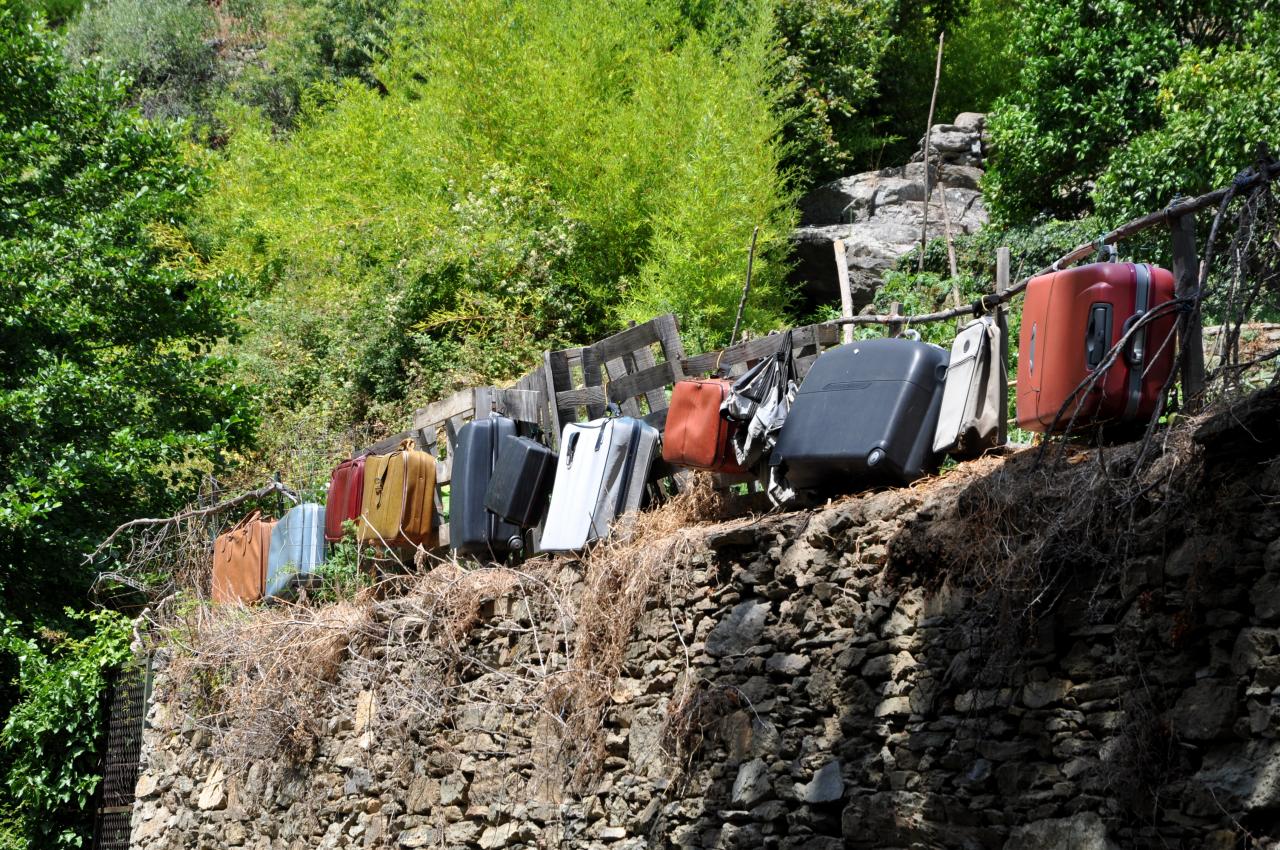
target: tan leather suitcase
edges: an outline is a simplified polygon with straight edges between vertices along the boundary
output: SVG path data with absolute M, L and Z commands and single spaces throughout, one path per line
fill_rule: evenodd
M 248 603 L 261 599 L 264 593 L 271 536 L 276 520 L 262 518 L 261 510 L 254 510 L 215 540 L 212 576 L 212 598 L 215 603 L 243 602 Z
M 365 459 L 363 505 L 358 537 L 361 542 L 382 544 L 389 547 L 418 546 L 434 547 L 438 539 L 434 522 L 435 459 L 428 453 L 414 449 L 413 440 L 405 440 L 398 451 L 385 455 L 370 455 Z
M 663 437 L 663 458 L 670 464 L 730 474 L 739 474 L 747 471 L 738 463 L 732 441 L 737 424 L 721 416 L 721 404 L 729 394 L 734 381 L 727 379 L 682 380 L 675 384 L 667 415 Z

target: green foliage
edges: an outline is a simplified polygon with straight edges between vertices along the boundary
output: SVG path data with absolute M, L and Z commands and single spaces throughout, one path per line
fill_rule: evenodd
M 894 10 L 893 0 L 781 0 L 776 7 L 777 29 L 785 50 L 784 69 L 792 91 L 784 106 L 788 113 L 787 139 L 791 147 L 789 162 L 807 180 L 819 181 L 836 176 L 854 162 L 865 160 L 880 145 L 877 116 L 868 109 L 877 94 L 878 71 L 894 39 L 890 26 Z
M 354 534 L 349 534 L 347 539 L 335 545 L 328 559 L 316 568 L 314 575 L 315 581 L 308 590 L 309 598 L 319 604 L 326 604 L 349 598 L 373 584 L 373 571 L 367 566 L 361 567 L 362 554 L 359 545 L 353 541 Z
M 32 619 L 57 618 L 64 601 L 81 599 L 89 577 L 82 555 L 120 520 L 170 509 L 190 495 L 216 449 L 246 445 L 254 428 L 243 389 L 227 381 L 229 363 L 207 352 L 230 328 L 226 302 L 233 291 L 229 278 L 209 272 L 172 237 L 202 184 L 200 176 L 183 158 L 174 134 L 143 122 L 124 107 L 124 88 L 93 69 L 68 70 L 51 36 L 0 1 L 0 73 L 7 82 L 0 92 L 0 297 L 0 611 L 28 610 Z
M 291 128 L 308 101 L 322 102 L 329 96 L 331 88 L 345 79 L 355 79 L 375 89 L 382 85 L 374 73 L 375 63 L 383 56 L 401 0 L 238 0 L 228 12 L 242 40 L 261 45 L 250 62 L 227 62 L 228 95 L 237 102 L 263 110 L 277 128 Z
M 460 385 L 511 378 L 533 365 L 540 350 L 585 341 L 617 329 L 620 322 L 674 309 L 694 346 L 724 341 L 733 322 L 752 226 L 762 226 L 747 325 L 775 327 L 786 313 L 782 260 L 793 215 L 779 168 L 778 67 L 768 6 L 752 7 L 726 50 L 724 34 L 692 26 L 673 2 L 536 0 L 524 3 L 423 0 L 407 10 L 387 61 L 376 68 L 387 95 L 351 83 L 332 89 L 323 109 L 310 109 L 287 139 L 242 112 L 227 115 L 237 131 L 214 167 L 219 188 L 204 206 L 198 241 L 214 247 L 219 267 L 236 270 L 253 283 L 256 301 L 249 307 L 243 361 L 267 387 L 268 403 L 299 426 L 401 416 L 404 409 Z
M 146 115 L 159 117 L 187 117 L 207 108 L 206 104 L 218 83 L 220 70 L 214 44 L 216 25 L 214 13 L 204 0 L 99 0 L 87 6 L 67 31 L 67 52 L 78 63 L 95 57 L 111 72 L 126 75 L 131 81 L 139 104 Z
M 102 698 L 110 674 L 130 657 L 130 621 L 115 612 L 67 613 L 82 622 L 92 630 L 83 639 L 62 639 L 47 649 L 38 642 L 21 637 L 17 622 L 5 621 L 0 625 L 0 653 L 17 659 L 19 672 L 17 681 L 20 698 L 0 730 L 0 757 L 7 794 L 7 819 L 0 814 L 0 846 L 29 847 L 87 847 L 89 837 L 85 815 L 99 781 L 97 758 L 103 720 Z
M 990 125 L 997 150 L 984 184 L 993 218 L 1005 223 L 1025 222 L 1043 214 L 1068 218 L 1089 210 L 1093 183 L 1107 167 L 1112 156 L 1142 134 L 1160 126 L 1166 120 L 1157 97 L 1160 76 L 1176 66 L 1185 44 L 1193 68 L 1201 51 L 1223 43 L 1234 43 L 1259 5 L 1241 0 L 1158 2 L 1154 0 L 1068 0 L 1062 3 L 1027 3 L 1015 39 L 1015 55 L 1025 58 L 1014 91 L 998 103 Z M 1192 135 L 1164 160 L 1172 163 L 1192 149 L 1196 131 L 1188 122 L 1176 122 L 1172 132 Z M 1197 72 L 1192 70 L 1170 80 L 1176 90 L 1188 93 Z M 1140 152 L 1120 158 L 1122 162 L 1144 157 L 1154 165 L 1157 156 Z M 1235 160 L 1231 138 L 1223 151 Z M 1274 16 L 1274 3 L 1268 0 L 1261 5 Z M 1143 177 L 1155 176 L 1150 165 L 1142 170 Z M 1248 127 L 1240 122 L 1228 134 Z
M 1131 218 L 1167 204 L 1177 194 L 1193 196 L 1228 183 L 1241 168 L 1253 163 L 1259 144 L 1267 144 L 1273 152 L 1280 149 L 1280 39 L 1273 18 L 1257 15 L 1245 32 L 1243 44 L 1185 51 L 1177 67 L 1163 76 L 1156 101 L 1161 123 L 1116 151 L 1099 179 L 1096 194 L 1098 209 L 1117 220 Z

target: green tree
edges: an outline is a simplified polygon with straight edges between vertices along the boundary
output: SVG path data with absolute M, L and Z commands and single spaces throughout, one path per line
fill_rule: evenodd
M 1227 183 L 1240 169 L 1252 163 L 1262 143 L 1273 153 L 1280 151 L 1280 39 L 1273 20 L 1259 14 L 1247 28 L 1243 44 L 1186 50 L 1176 67 L 1163 76 L 1156 100 L 1160 124 L 1116 150 L 1098 181 L 1096 199 L 1099 211 L 1115 220 L 1123 220 L 1166 205 L 1176 194 L 1193 196 Z
M 751 3 L 739 22 L 694 26 L 676 0 L 481 0 L 417 0 L 404 16 L 387 60 L 374 66 L 387 94 L 350 82 L 333 88 L 324 108 L 309 108 L 288 137 L 242 111 L 227 117 L 236 133 L 214 158 L 218 188 L 203 204 L 198 239 L 216 247 L 217 263 L 255 283 L 240 358 L 269 389 L 275 433 L 295 435 L 299 428 L 343 428 L 358 420 L 398 422 L 410 407 L 455 387 L 514 377 L 534 364 L 540 350 L 585 342 L 617 329 L 622 321 L 676 311 L 691 343 L 705 346 L 726 339 L 734 318 L 752 227 L 762 226 L 748 324 L 767 329 L 785 320 L 785 242 L 794 215 L 783 177 L 778 58 L 770 3 Z
M 216 450 L 247 445 L 254 427 L 246 390 L 229 381 L 229 364 L 208 352 L 231 328 L 227 304 L 234 293 L 230 278 L 207 272 L 175 236 L 204 180 L 185 159 L 172 131 L 146 122 L 127 108 L 123 82 L 100 75 L 94 67 L 69 70 L 51 34 L 4 0 L 0 2 L 0 239 L 0 420 L 0 609 L 30 622 L 57 620 L 64 603 L 81 603 L 90 575 L 82 560 L 86 551 L 120 520 L 171 509 L 189 497 Z
M 1067 0 L 1059 3 L 1029 2 L 1024 6 L 1014 40 L 1023 63 L 1015 90 L 999 102 L 989 126 L 995 141 L 995 156 L 985 182 L 988 206 L 997 222 L 1027 222 L 1037 216 L 1073 217 L 1089 210 L 1094 183 L 1107 166 L 1113 152 L 1163 121 L 1157 97 L 1161 75 L 1175 67 L 1184 48 L 1205 49 L 1238 40 L 1259 3 L 1234 0 L 1158 2 L 1154 0 Z M 1275 0 L 1264 0 L 1260 7 L 1274 15 Z
M 130 622 L 120 614 L 105 611 L 71 617 L 87 626 L 87 636 L 79 640 L 60 636 L 52 643 L 24 638 L 17 622 L 0 620 L 0 651 L 19 660 L 17 681 L 19 700 L 0 729 L 0 772 L 7 794 L 0 806 L 0 847 L 86 847 L 90 836 L 87 811 L 101 778 L 97 772 L 103 717 L 102 695 L 111 674 L 130 658 Z

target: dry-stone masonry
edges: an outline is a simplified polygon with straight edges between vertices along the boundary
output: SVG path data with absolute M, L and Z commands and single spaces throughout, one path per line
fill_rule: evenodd
M 603 730 L 603 773 L 580 795 L 546 783 L 508 714 L 485 705 L 466 707 L 448 730 L 424 729 L 409 743 L 379 726 L 377 704 L 389 695 L 355 685 L 334 693 L 318 753 L 302 766 L 269 759 L 231 768 L 212 755 L 207 734 L 162 701 L 151 712 L 132 830 L 135 850 L 191 848 L 698 848 L 1002 848 L 1006 850 L 1273 847 L 1280 838 L 1280 430 L 1274 405 L 1265 416 L 1224 416 L 1201 428 L 1187 455 L 1203 467 L 1193 482 L 1191 514 L 1115 564 L 1077 563 L 1055 607 L 1037 606 L 1033 625 L 1012 643 L 983 632 L 982 582 L 941 580 L 965 555 L 924 545 L 945 524 L 971 520 L 974 489 L 997 474 L 1034 476 L 1031 453 L 976 462 L 930 486 L 853 497 L 813 510 L 711 528 L 691 568 L 694 590 L 675 609 L 655 604 L 638 625 Z M 681 682 L 691 675 L 722 699 L 702 747 L 677 759 L 661 751 L 661 731 Z M 517 599 L 494 599 L 468 640 L 501 670 L 522 642 L 534 641 Z M 405 651 L 391 660 L 406 676 L 421 659 Z
M 801 202 L 801 225 L 792 235 L 797 261 L 794 276 L 814 303 L 840 303 L 833 245 L 838 238 L 844 243 L 855 309 L 869 304 L 884 272 L 920 243 L 926 198 L 924 155 L 918 151 L 909 164 L 843 177 L 815 188 Z M 934 125 L 929 135 L 931 177 L 928 207 L 928 233 L 930 239 L 945 237 L 944 215 L 949 218 L 953 236 L 974 232 L 989 220 L 979 192 L 989 138 L 985 131 L 985 116 L 978 113 L 960 113 L 951 124 Z

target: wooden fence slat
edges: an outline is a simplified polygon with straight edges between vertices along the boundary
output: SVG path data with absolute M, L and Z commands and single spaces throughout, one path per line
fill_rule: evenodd
M 464 414 L 475 409 L 475 388 L 468 388 L 455 393 L 447 398 L 427 405 L 414 413 L 414 427 L 419 428 L 437 424 L 460 414 Z
M 643 347 L 662 342 L 662 319 L 671 318 L 669 314 L 644 323 L 633 326 L 593 344 L 591 347 L 603 363 L 632 353 Z
M 643 395 L 648 399 L 651 394 L 661 394 L 661 398 L 650 400 L 650 412 L 666 406 L 665 387 L 674 383 L 676 379 L 673 364 L 665 362 L 634 373 L 612 379 L 609 385 L 608 394 L 610 401 L 618 402 Z
M 1200 412 L 1205 381 L 1205 369 L 1203 348 L 1202 315 L 1198 310 L 1185 317 L 1180 324 L 1183 329 L 1179 364 L 1182 383 L 1183 409 L 1188 413 Z M 1172 241 L 1173 270 L 1175 281 L 1175 298 L 1192 298 L 1199 287 L 1199 261 L 1196 240 L 1195 212 L 1190 212 L 1170 222 Z

